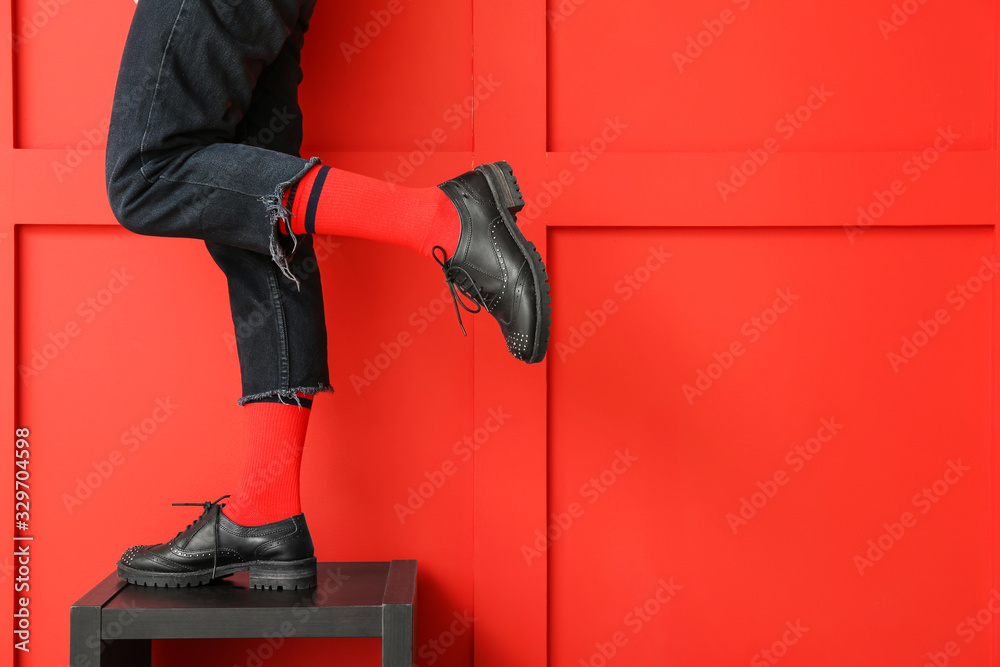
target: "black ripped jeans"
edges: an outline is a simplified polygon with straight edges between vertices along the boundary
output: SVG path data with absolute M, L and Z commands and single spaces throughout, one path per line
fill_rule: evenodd
M 211 256 L 227 277 L 242 378 L 241 406 L 250 401 L 300 402 L 295 394 L 330 390 L 326 332 L 319 270 L 311 236 L 280 233 L 277 226 L 291 215 L 282 202 L 282 194 L 320 160 L 300 158 L 303 123 L 296 90 L 302 79 L 299 53 L 317 0 L 138 0 L 124 49 L 114 97 L 108 139 L 106 171 L 108 197 L 115 216 L 122 226 L 138 234 L 203 239 Z

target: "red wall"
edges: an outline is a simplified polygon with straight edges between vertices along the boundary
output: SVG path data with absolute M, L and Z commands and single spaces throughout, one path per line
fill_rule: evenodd
M 319 237 L 335 393 L 318 396 L 306 445 L 303 502 L 322 560 L 419 559 L 418 665 L 825 665 L 1000 665 L 996 469 L 997 14 L 995 2 L 760 2 L 756 0 L 603 3 L 596 0 L 413 2 L 347 61 L 341 50 L 386 2 L 319 3 L 303 54 L 306 155 L 375 176 L 402 172 L 411 186 L 437 183 L 483 161 L 509 160 L 529 201 L 519 220 L 547 258 L 553 293 L 553 333 L 547 363 L 528 368 L 511 360 L 492 321 L 477 317 L 466 340 L 453 320 L 438 267 L 408 251 L 354 239 Z M 32 653 L 16 655 L 21 666 L 67 664 L 69 605 L 109 571 L 125 546 L 169 538 L 192 513 L 169 503 L 215 498 L 232 488 L 240 445 L 239 378 L 224 280 L 199 241 L 137 237 L 116 225 L 104 197 L 103 144 L 117 66 L 134 3 L 16 0 L 0 22 L 15 48 L 3 50 L 0 161 L 6 213 L 1 221 L 4 394 L 0 423 L 31 429 Z M 378 665 L 378 640 L 289 640 L 266 665 Z M 155 664 L 251 665 L 260 641 L 157 641 Z M 349 378 L 404 331 L 415 340 L 369 387 L 356 391 Z M 395 506 L 449 460 L 458 471 L 404 522 Z M 470 457 L 459 443 L 499 412 L 504 424 Z M 473 120 L 448 114 L 479 91 Z M 49 356 L 37 374 L 18 375 L 38 351 Z M 0 486 L 12 498 L 14 466 L 8 456 Z M 447 135 L 428 155 L 414 154 L 437 130 Z M 4 586 L 14 585 L 10 554 L 0 562 Z M 456 615 L 476 618 L 471 628 L 454 633 Z M 136 425 L 147 434 L 139 443 L 121 437 Z M 421 309 L 440 313 L 440 317 L 418 325 Z M 109 474 L 86 487 L 95 469 Z

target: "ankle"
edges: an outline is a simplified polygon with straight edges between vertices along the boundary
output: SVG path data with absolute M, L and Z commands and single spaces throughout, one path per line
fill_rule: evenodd
M 434 246 L 441 246 L 446 250 L 449 257 L 453 256 L 458 247 L 461 231 L 461 220 L 455 204 L 445 192 L 437 185 L 424 189 L 427 197 L 432 204 L 431 216 L 434 221 L 428 227 L 419 248 L 420 253 L 432 259 Z
M 258 507 L 249 502 L 236 501 L 232 503 L 227 502 L 221 511 L 229 520 L 241 526 L 258 526 L 284 520 L 302 512 L 300 508 L 285 507 L 277 511 Z

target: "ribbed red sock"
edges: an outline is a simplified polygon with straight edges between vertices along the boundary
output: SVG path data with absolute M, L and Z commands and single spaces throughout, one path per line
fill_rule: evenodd
M 416 188 L 394 185 L 382 180 L 322 165 L 315 165 L 286 193 L 285 202 L 292 212 L 291 227 L 295 233 L 317 233 L 358 237 L 408 247 L 431 258 L 434 245 L 441 245 L 451 257 L 457 247 L 460 233 L 460 218 L 455 206 L 438 186 Z
M 283 520 L 301 512 L 299 484 L 302 452 L 311 409 L 293 404 L 269 402 L 251 402 L 243 406 L 247 446 L 242 473 L 236 488 L 221 511 L 235 523 L 246 526 L 258 525 Z

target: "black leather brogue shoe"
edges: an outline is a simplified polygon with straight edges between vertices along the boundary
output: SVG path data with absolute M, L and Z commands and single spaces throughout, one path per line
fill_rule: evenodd
M 174 587 L 199 586 L 241 571 L 249 571 L 249 580 L 252 588 L 282 589 L 289 590 L 315 587 L 317 568 L 313 545 L 303 513 L 284 520 L 258 526 L 240 526 L 221 513 L 225 496 L 216 501 L 201 503 L 176 503 L 180 505 L 203 505 L 203 514 L 167 543 L 134 546 L 125 551 L 117 565 L 118 576 L 129 583 L 148 586 Z
M 533 244 L 527 240 L 516 225 L 516 215 L 525 204 L 510 165 L 503 160 L 478 166 L 474 169 L 438 185 L 449 197 L 459 212 L 461 229 L 458 247 L 449 259 L 446 249 L 436 245 L 433 250 L 435 258 L 442 267 L 451 290 L 460 324 L 459 304 L 473 314 L 484 309 L 496 319 L 512 356 L 528 363 L 536 363 L 544 358 L 548 344 L 551 309 L 547 275 L 540 255 Z M 472 308 L 458 298 L 459 291 L 476 305 Z

